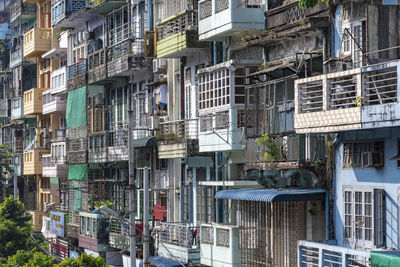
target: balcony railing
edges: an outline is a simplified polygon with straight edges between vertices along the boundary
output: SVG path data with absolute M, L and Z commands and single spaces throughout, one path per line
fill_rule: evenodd
M 74 139 L 67 138 L 67 148 L 66 152 L 67 156 L 67 162 L 70 164 L 75 164 L 86 163 L 87 161 L 87 148 L 88 146 L 86 137 L 82 138 Z
M 88 139 L 89 139 L 88 152 L 88 159 L 89 163 L 102 163 L 106 162 L 107 158 L 106 136 L 106 135 L 105 131 L 102 133 L 89 134 Z
M 89 55 L 88 56 L 88 83 L 91 84 L 104 79 L 107 77 L 106 62 L 106 50 L 107 49 L 103 48 Z
M 198 237 L 197 239 L 195 233 L 199 231 L 199 227 L 196 227 L 183 224 L 167 223 L 161 222 L 160 228 L 162 229 L 159 234 L 159 238 L 160 242 L 165 243 L 187 248 L 198 247 L 200 243 Z
M 187 30 L 196 30 L 197 26 L 197 12 L 193 11 L 188 11 L 183 14 L 179 16 L 172 20 L 169 20 L 157 26 L 158 31 L 157 32 L 158 36 L 158 40 L 161 40 L 173 35 L 181 32 Z
M 42 99 L 43 103 L 43 114 L 60 113 L 65 112 L 66 108 L 66 96 L 54 96 L 51 94 L 53 90 L 48 90 L 44 92 L 43 93 Z
M 201 263 L 205 265 L 212 266 L 214 262 L 220 263 L 220 266 L 232 266 L 241 265 L 241 252 L 239 246 L 239 227 L 231 225 L 206 224 L 202 224 L 200 230 L 200 241 L 201 259 Z
M 352 249 L 335 245 L 337 241 L 326 241 L 318 242 L 302 241 L 298 241 L 298 267 L 319 266 L 336 266 L 340 267 L 355 266 L 364 266 L 366 267 L 371 266 L 370 261 L 370 252 Z
M 36 13 L 36 6 L 31 4 L 23 3 L 19 0 L 14 3 L 15 4 L 10 5 L 10 22 L 16 21 L 15 20 L 19 17 L 23 18 L 22 19 L 29 16 L 34 17 Z
M 361 127 L 361 123 L 370 119 L 371 113 L 370 109 L 374 109 L 375 114 L 378 108 L 372 106 L 396 104 L 398 100 L 398 76 L 399 70 L 398 61 L 383 63 L 355 69 L 347 71 L 328 74 L 297 80 L 295 84 L 296 95 L 295 112 L 295 123 L 296 129 L 303 131 L 307 128 L 318 131 L 356 129 Z M 365 116 L 361 116 L 361 110 Z M 395 115 L 392 119 L 399 116 Z
M 185 122 L 186 121 L 182 120 L 180 121 L 176 121 L 170 122 L 160 123 L 160 135 L 164 138 L 168 140 L 177 139 L 183 139 L 186 137 L 185 132 Z
M 51 28 L 33 28 L 24 34 L 24 42 L 23 53 L 24 57 L 37 57 L 51 49 L 51 46 L 52 32 Z
M 255 139 L 247 139 L 246 146 L 246 163 L 256 163 L 279 162 L 292 162 L 313 163 L 325 159 L 326 151 L 326 141 L 324 136 L 316 135 L 311 135 L 307 136 L 301 135 L 289 135 L 291 136 L 278 137 L 272 142 L 275 142 L 277 152 L 275 157 L 271 159 L 266 159 L 264 155 L 266 151 L 264 146 L 258 146 Z
M 51 72 L 51 93 L 54 94 L 60 94 L 66 92 L 67 88 L 67 66 L 63 66 Z
M 128 143 L 128 133 L 127 129 L 122 129 L 120 130 L 110 131 L 107 133 L 108 137 L 107 136 L 108 142 L 108 153 L 107 157 L 109 161 L 115 161 L 128 160 L 129 155 L 127 147 Z
M 298 1 L 290 1 L 289 4 L 284 4 L 276 8 L 271 9 L 266 12 L 267 28 L 268 30 L 272 29 L 281 28 L 286 28 L 300 25 L 305 22 L 305 20 L 311 17 L 316 16 L 325 11 L 329 11 L 329 6 L 323 5 L 324 4 L 318 5 L 312 8 L 300 8 Z
M 130 72 L 135 71 L 140 71 L 144 69 L 147 65 L 144 56 L 144 39 L 137 39 L 133 42 L 132 40 L 126 40 L 115 45 L 109 47 L 107 54 L 108 54 L 107 61 L 107 76 L 111 77 L 114 76 L 127 76 Z
M 67 81 L 68 86 L 68 90 L 71 90 L 82 87 L 86 85 L 87 73 L 87 59 L 83 59 L 69 66 L 68 67 L 68 83 Z
M 60 138 L 56 138 L 60 141 L 53 141 L 51 144 L 51 162 L 54 164 L 65 164 L 67 163 L 66 148 L 66 143 L 65 139 L 63 140 L 58 139 Z M 56 134 L 57 136 L 57 131 Z

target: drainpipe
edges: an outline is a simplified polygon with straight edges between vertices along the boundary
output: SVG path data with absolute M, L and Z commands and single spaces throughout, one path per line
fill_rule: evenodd
M 219 181 L 218 166 L 218 162 L 219 152 L 215 152 L 215 181 Z M 219 216 L 220 218 L 219 209 L 219 201 L 217 198 L 215 203 L 216 207 L 216 223 L 220 223 Z M 217 185 L 216 190 L 217 193 L 219 191 L 219 187 Z
M 144 169 L 143 194 L 143 204 L 144 208 L 143 221 L 143 264 L 144 267 L 149 267 L 150 265 L 148 260 L 149 258 L 149 243 L 150 239 L 149 234 L 149 185 L 149 176 L 148 178 L 149 171 L 148 167 L 145 167 Z
M 217 43 L 215 40 L 213 43 L 213 65 L 216 65 L 217 63 Z
M 220 153 L 222 154 L 221 160 L 222 172 L 222 180 L 224 181 L 226 180 L 225 173 L 225 152 Z M 222 210 L 223 218 L 222 222 L 225 223 L 225 199 L 223 199 L 222 202 Z M 223 189 L 225 189 L 224 187 Z
M 148 17 L 148 27 L 150 31 L 153 30 L 153 19 L 152 15 L 153 17 L 152 11 L 153 13 L 152 6 L 152 0 L 147 0 Z
M 326 192 L 325 201 L 326 219 L 325 217 L 326 221 L 326 240 L 329 240 L 330 234 L 329 235 L 330 228 L 329 223 L 330 219 L 329 208 L 329 194 L 330 193 Z
M 180 119 L 183 120 L 185 119 L 185 111 L 184 92 L 185 88 L 184 79 L 184 69 L 186 62 L 186 57 L 182 57 L 180 60 Z

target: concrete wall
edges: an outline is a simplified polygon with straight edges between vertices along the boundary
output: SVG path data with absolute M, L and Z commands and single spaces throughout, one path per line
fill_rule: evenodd
M 397 147 L 397 141 L 400 136 L 400 127 L 396 128 L 388 128 L 348 132 L 344 133 L 336 150 L 334 178 L 335 203 L 334 212 L 335 236 L 339 245 L 345 245 L 344 239 L 343 190 L 343 186 L 356 186 L 362 188 L 375 188 L 384 189 L 386 193 L 386 247 L 399 249 L 399 225 L 398 220 L 399 216 L 398 197 L 400 170 L 397 166 L 397 160 L 390 159 L 398 154 Z M 347 141 L 364 140 L 378 140 L 376 139 L 385 140 L 385 158 L 384 167 L 379 169 L 373 168 L 358 169 L 348 168 L 343 168 L 343 142 Z

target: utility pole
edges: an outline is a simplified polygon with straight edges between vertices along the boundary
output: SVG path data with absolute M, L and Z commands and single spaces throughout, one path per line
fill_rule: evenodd
M 144 201 L 143 207 L 144 211 L 143 218 L 143 226 L 144 224 L 143 233 L 143 266 L 145 267 L 149 267 L 149 260 L 148 262 L 149 254 L 149 223 L 149 178 L 148 176 L 149 172 L 148 167 L 144 167 L 143 186 L 143 203 Z
M 134 206 L 135 198 L 135 191 L 134 168 L 134 159 L 133 134 L 133 116 L 134 116 L 132 104 L 133 98 L 133 88 L 132 84 L 133 80 L 133 76 L 131 73 L 129 84 L 130 82 L 130 87 L 128 101 L 128 144 L 129 158 L 128 162 L 129 166 L 128 165 L 129 179 L 129 212 L 130 232 L 129 236 L 130 240 L 130 267 L 136 267 L 136 244 L 135 233 L 136 229 L 135 220 L 135 204 Z

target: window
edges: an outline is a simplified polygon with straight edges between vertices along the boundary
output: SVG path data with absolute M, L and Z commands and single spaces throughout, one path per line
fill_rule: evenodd
M 345 188 L 343 193 L 344 201 L 343 213 L 344 225 L 344 236 L 352 245 L 365 248 L 379 247 L 383 247 L 385 243 L 385 191 L 381 189 L 346 188 Z
M 344 164 L 343 167 L 346 168 L 361 168 L 372 167 L 376 168 L 384 166 L 384 141 L 363 141 L 365 142 L 346 143 L 344 144 L 343 155 Z
M 206 109 L 216 107 L 224 106 L 229 104 L 230 98 L 230 73 L 228 69 L 222 68 L 211 72 L 199 75 L 199 102 L 200 106 L 199 109 Z

